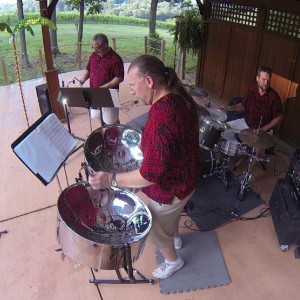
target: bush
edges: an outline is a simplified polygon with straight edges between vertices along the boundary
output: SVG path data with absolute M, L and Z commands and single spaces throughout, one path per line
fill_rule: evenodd
M 97 23 L 108 24 L 127 25 L 131 25 L 149 27 L 149 22 L 148 20 L 131 17 L 120 16 L 104 15 L 97 15 L 85 15 L 85 23 Z M 68 23 L 72 23 L 79 20 L 79 13 L 73 12 L 65 12 L 63 13 L 57 13 L 57 23 L 60 24 Z M 18 22 L 18 18 L 16 14 L 4 14 L 0 16 L 0 23 L 6 23 L 11 26 L 14 26 Z M 166 29 L 171 29 L 174 24 L 175 23 L 169 22 L 156 21 L 157 28 Z M 27 13 L 24 18 L 33 17 L 37 17 L 41 16 L 37 13 Z

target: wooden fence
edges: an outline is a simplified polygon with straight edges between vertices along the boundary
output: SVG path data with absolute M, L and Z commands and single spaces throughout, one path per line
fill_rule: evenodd
M 166 57 L 167 53 L 166 48 L 166 41 L 162 39 L 161 40 L 150 38 L 146 35 L 144 38 L 144 54 L 149 54 L 153 49 L 160 55 L 160 59 L 166 64 Z M 184 50 L 181 55 L 180 66 L 177 68 L 178 72 L 178 76 L 183 80 L 185 79 L 186 61 L 186 53 Z M 45 62 L 44 53 L 43 49 L 39 49 L 38 66 L 39 70 L 38 73 L 44 78 L 45 66 Z M 5 85 L 9 84 L 9 76 L 8 72 L 7 63 L 5 57 L 1 57 L 0 69 L 2 69 L 3 73 L 3 80 Z M 76 63 L 80 71 L 83 66 L 82 48 L 83 44 L 77 42 L 76 49 L 77 49 L 76 54 Z M 112 37 L 112 49 L 117 52 L 117 39 Z

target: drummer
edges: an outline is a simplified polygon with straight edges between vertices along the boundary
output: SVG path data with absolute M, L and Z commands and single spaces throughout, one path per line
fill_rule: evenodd
M 184 266 L 184 262 L 181 257 L 177 255 L 175 248 L 179 249 L 183 244 L 178 234 L 178 226 L 182 210 L 191 197 L 197 185 L 199 149 L 199 131 L 197 105 L 185 89 L 173 69 L 165 66 L 158 58 L 148 55 L 143 55 L 134 60 L 128 68 L 128 79 L 131 93 L 148 105 L 152 105 L 149 112 L 149 118 L 146 124 L 142 135 L 141 148 L 144 157 L 140 169 L 127 173 L 119 173 L 115 175 L 103 172 L 98 172 L 89 177 L 89 182 L 94 189 L 106 188 L 112 185 L 117 186 L 135 188 L 140 188 L 149 198 L 148 206 L 153 218 L 153 225 L 150 235 L 155 246 L 161 253 L 166 260 L 153 271 L 153 276 L 160 279 L 168 277 Z
M 281 123 L 283 116 L 283 111 L 280 97 L 276 91 L 270 87 L 270 83 L 272 75 L 272 70 L 268 67 L 260 67 L 257 72 L 256 80 L 257 84 L 251 87 L 241 102 L 235 105 L 227 106 L 227 111 L 241 111 L 245 110 L 246 114 L 245 118 L 235 120 L 228 122 L 231 128 L 239 130 L 250 128 L 257 129 L 264 132 L 270 132 Z

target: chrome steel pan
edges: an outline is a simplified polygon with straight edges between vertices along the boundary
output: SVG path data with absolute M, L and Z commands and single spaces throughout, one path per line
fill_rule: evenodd
M 130 244 L 133 261 L 137 260 L 142 253 L 146 237 L 150 230 L 152 225 L 152 219 L 150 211 L 144 203 L 135 195 L 129 191 L 116 188 L 112 188 L 96 191 L 80 183 L 72 185 L 63 191 L 59 197 L 58 204 L 57 238 L 59 243 L 65 254 L 80 264 L 96 269 L 104 269 L 109 270 L 115 269 L 120 262 L 124 245 Z

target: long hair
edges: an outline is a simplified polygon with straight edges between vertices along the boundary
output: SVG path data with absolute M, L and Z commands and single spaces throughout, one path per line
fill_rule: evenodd
M 167 67 L 164 64 L 161 60 L 154 56 L 148 55 L 142 55 L 134 60 L 130 65 L 128 69 L 128 73 L 132 68 L 137 67 L 138 71 L 138 74 L 142 77 L 150 76 L 156 79 L 160 85 L 166 86 L 170 92 L 180 97 L 186 104 L 191 114 L 195 120 L 197 128 L 199 124 L 198 106 L 192 97 L 187 91 L 181 82 L 173 68 Z

